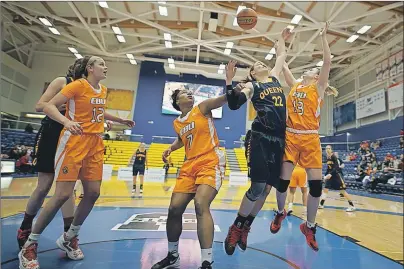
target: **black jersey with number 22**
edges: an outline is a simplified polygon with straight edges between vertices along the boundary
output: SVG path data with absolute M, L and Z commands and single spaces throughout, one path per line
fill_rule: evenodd
M 284 137 L 286 128 L 286 99 L 279 81 L 274 77 L 268 77 L 267 82 L 262 82 L 254 81 L 252 82 L 254 89 L 253 95 L 251 99 L 253 106 L 257 113 L 257 115 L 252 124 L 252 130 L 262 132 L 269 135 L 280 137 Z

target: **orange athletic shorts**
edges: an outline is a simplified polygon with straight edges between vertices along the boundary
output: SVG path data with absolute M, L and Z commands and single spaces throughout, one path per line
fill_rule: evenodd
M 208 185 L 215 189 L 219 191 L 223 181 L 224 177 L 225 155 L 223 151 L 218 149 L 215 149 L 207 153 L 185 161 L 182 166 L 180 170 L 179 177 L 177 178 L 176 185 L 173 191 L 175 193 L 196 193 L 198 185 Z
M 55 158 L 55 179 L 58 181 L 75 181 L 79 178 L 83 180 L 91 180 L 95 181 L 102 180 L 103 168 L 104 146 L 101 135 L 95 134 L 72 135 L 69 130 L 63 130 L 60 136 Z
M 302 188 L 303 187 L 307 187 L 307 175 L 305 169 L 299 166 L 296 166 L 293 171 L 289 187 L 294 187 L 294 188 L 298 187 Z
M 320 142 L 320 138 L 318 134 L 297 134 L 286 131 L 286 140 L 285 151 L 283 161 L 291 161 L 295 166 L 298 162 L 302 168 L 322 169 L 322 151 Z

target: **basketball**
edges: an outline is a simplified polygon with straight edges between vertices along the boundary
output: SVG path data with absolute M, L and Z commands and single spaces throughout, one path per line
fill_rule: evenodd
M 247 8 L 242 10 L 237 14 L 237 22 L 240 27 L 245 30 L 249 30 L 253 28 L 254 28 L 257 23 L 257 14 L 253 9 Z

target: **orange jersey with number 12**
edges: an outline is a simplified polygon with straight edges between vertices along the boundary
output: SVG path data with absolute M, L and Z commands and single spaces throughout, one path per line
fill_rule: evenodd
M 288 118 L 287 119 L 287 127 L 298 130 L 318 130 L 320 126 L 320 110 L 323 103 L 322 100 L 317 91 L 317 84 L 312 84 L 305 86 L 300 83 L 296 83 L 291 90 L 288 96 L 287 101 Z
M 219 146 L 219 142 L 216 130 L 213 123 L 213 119 L 202 114 L 199 108 L 199 105 L 197 105 L 186 115 L 183 117 L 178 117 L 173 123 L 175 131 L 181 139 L 185 147 L 185 153 L 187 159 L 191 159 L 203 154 L 207 153 L 211 151 L 215 148 Z
M 100 89 L 94 89 L 86 79 L 79 79 L 65 86 L 60 92 L 70 100 L 67 103 L 66 117 L 70 120 L 81 123 L 84 134 L 96 134 L 104 132 L 104 114 L 106 107 L 107 88 L 100 84 Z

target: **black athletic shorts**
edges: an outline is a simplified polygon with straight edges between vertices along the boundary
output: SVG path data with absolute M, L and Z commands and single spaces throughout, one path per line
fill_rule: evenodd
M 346 186 L 344 182 L 343 177 L 340 173 L 336 173 L 335 175 L 331 175 L 333 176 L 328 180 L 325 181 L 325 187 L 326 189 L 337 190 L 345 190 L 346 188 Z
M 33 163 L 35 171 L 39 172 L 48 173 L 55 173 L 54 167 L 56 151 L 60 134 L 63 128 L 63 125 L 53 121 L 46 123 L 42 124 L 36 136 Z
M 138 172 L 139 174 L 140 175 L 144 175 L 145 171 L 145 165 L 135 165 L 137 164 L 133 165 L 133 176 L 137 176 Z
M 247 146 L 247 162 L 249 165 L 249 176 L 252 182 L 266 182 L 267 184 L 277 188 L 279 184 L 283 157 L 285 146 L 285 138 L 276 137 L 252 130 Z

